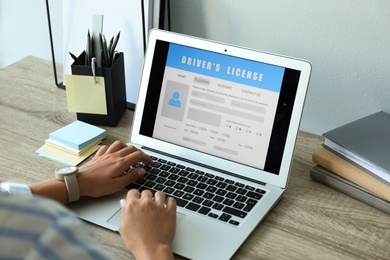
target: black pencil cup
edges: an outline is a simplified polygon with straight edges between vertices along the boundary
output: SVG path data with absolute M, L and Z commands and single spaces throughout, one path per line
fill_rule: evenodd
M 126 97 L 124 62 L 124 56 L 121 52 L 119 56 L 114 62 L 111 67 L 96 67 L 96 76 L 100 76 L 104 77 L 106 95 L 107 115 L 77 113 L 77 119 L 94 125 L 111 126 L 116 126 L 127 108 Z M 91 66 L 78 65 L 74 62 L 71 66 L 72 75 L 78 75 L 93 76 Z M 79 57 L 80 60 L 85 61 L 85 51 Z

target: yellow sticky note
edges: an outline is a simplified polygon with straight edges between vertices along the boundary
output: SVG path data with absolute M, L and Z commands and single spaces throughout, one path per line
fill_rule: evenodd
M 100 148 L 100 145 L 96 144 L 95 145 L 91 147 L 81 154 L 80 155 L 76 155 L 69 153 L 65 151 L 54 149 L 44 146 L 44 151 L 39 155 L 42 157 L 55 161 L 69 165 L 77 166 L 79 164 Z
M 93 76 L 73 75 L 65 75 L 67 101 L 68 105 L 68 111 L 72 112 L 107 115 L 106 95 L 104 77 L 96 77 L 96 83 Z

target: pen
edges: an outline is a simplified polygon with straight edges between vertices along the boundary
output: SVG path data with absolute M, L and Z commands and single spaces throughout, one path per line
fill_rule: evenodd
M 91 66 L 92 72 L 94 79 L 95 83 L 97 83 L 96 76 L 96 58 L 94 57 L 92 57 L 91 62 Z

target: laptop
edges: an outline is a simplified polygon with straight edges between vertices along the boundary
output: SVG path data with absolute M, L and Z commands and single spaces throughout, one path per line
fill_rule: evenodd
M 137 165 L 133 167 L 146 167 L 147 175 L 119 193 L 99 199 L 85 198 L 68 206 L 81 218 L 117 232 L 120 218 L 119 202 L 130 188 L 160 190 L 177 200 L 177 225 L 173 248 L 174 253 L 192 259 L 229 259 L 278 201 L 286 189 L 312 65 L 306 61 L 258 51 L 161 30 L 152 30 L 150 34 L 141 79 L 138 99 L 134 114 L 129 143 L 140 148 L 153 158 L 154 164 L 150 166 Z

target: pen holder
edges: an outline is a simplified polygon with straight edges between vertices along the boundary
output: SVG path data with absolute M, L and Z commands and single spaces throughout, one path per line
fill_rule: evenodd
M 77 113 L 77 119 L 94 125 L 112 126 L 116 126 L 127 108 L 126 95 L 124 65 L 124 56 L 121 52 L 119 56 L 114 62 L 111 67 L 96 67 L 95 72 L 96 76 L 100 76 L 104 77 L 106 95 L 107 115 L 81 113 Z M 76 65 L 74 62 L 71 66 L 72 75 L 78 75 L 93 76 L 91 66 Z M 80 60 L 85 60 L 85 51 L 79 57 Z

